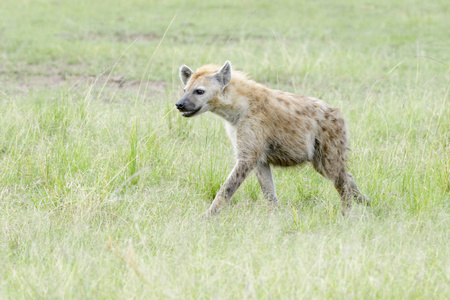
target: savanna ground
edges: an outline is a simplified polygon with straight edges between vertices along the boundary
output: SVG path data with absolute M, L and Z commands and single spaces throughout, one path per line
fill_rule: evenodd
M 50 1 L 2 0 L 0 10 L 0 298 L 18 299 L 43 298 L 193 298 L 241 299 L 252 298 L 450 299 L 450 110 L 448 101 L 450 73 L 450 8 L 447 1 L 168 1 Z M 232 149 L 219 119 L 209 113 L 194 119 L 183 119 L 173 108 L 182 91 L 177 68 L 183 63 L 195 68 L 206 63 L 222 64 L 226 60 L 271 87 L 322 98 L 345 113 L 352 134 L 349 168 L 363 192 L 373 200 L 372 208 L 355 205 L 348 217 L 341 217 L 339 198 L 333 186 L 309 167 L 273 170 L 280 203 L 277 213 L 269 214 L 255 177 L 251 175 L 219 216 L 204 222 L 197 217 L 207 208 L 234 164 Z

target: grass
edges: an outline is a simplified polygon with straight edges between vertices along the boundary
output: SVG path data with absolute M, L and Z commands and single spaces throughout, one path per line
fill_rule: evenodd
M 347 0 L 331 1 L 229 1 L 225 2 L 145 1 L 3 1 L 0 11 L 0 280 L 0 298 L 18 299 L 29 298 L 253 298 L 450 299 L 450 143 L 450 111 L 448 102 L 450 73 L 449 8 L 445 1 L 380 1 L 373 3 Z M 182 119 L 173 107 L 181 92 L 177 71 L 183 63 L 195 68 L 204 63 L 222 63 L 227 59 L 251 77 L 274 88 L 320 97 L 343 111 L 349 123 L 352 149 L 348 165 L 361 189 L 374 201 L 370 209 L 355 205 L 348 218 L 340 217 L 338 196 L 332 185 L 308 167 L 273 170 L 280 203 L 277 214 L 269 214 L 255 177 L 248 178 L 222 213 L 210 221 L 200 221 L 198 215 L 208 207 L 233 165 L 233 151 L 219 119 L 211 114 L 192 119 Z

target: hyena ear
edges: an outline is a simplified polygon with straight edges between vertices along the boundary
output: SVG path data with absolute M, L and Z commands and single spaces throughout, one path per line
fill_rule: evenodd
M 227 86 L 231 81 L 231 74 L 232 72 L 231 63 L 228 61 L 227 60 L 220 70 L 216 75 L 217 78 L 221 84 L 223 88 Z
M 189 79 L 192 75 L 194 73 L 188 66 L 184 65 L 180 67 L 179 74 L 180 78 L 184 85 L 186 85 L 189 80 Z

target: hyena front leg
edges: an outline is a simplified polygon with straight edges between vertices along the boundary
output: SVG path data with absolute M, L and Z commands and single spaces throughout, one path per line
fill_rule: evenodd
M 275 188 L 271 171 L 269 163 L 261 162 L 256 165 L 255 172 L 263 193 L 265 197 L 269 204 L 269 209 L 271 210 L 277 206 L 277 200 Z
M 217 194 L 212 204 L 208 210 L 201 217 L 207 217 L 218 212 L 222 205 L 228 202 L 232 196 L 245 179 L 255 166 L 253 162 L 238 160 L 236 164 L 225 183 L 221 188 Z

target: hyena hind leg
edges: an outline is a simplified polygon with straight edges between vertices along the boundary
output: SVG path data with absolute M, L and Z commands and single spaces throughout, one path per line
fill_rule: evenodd
M 365 196 L 359 189 L 354 180 L 352 175 L 345 170 L 345 167 L 342 167 L 341 171 L 336 174 L 332 172 L 328 173 L 325 176 L 322 172 L 318 172 L 331 180 L 339 194 L 341 199 L 342 211 L 341 210 L 343 216 L 351 209 L 352 198 L 354 198 L 356 202 L 360 204 L 370 205 L 370 199 Z
M 350 177 L 345 168 L 345 162 L 342 160 L 330 160 L 320 152 L 316 153 L 316 154 L 312 163 L 313 166 L 316 171 L 326 178 L 332 181 L 341 198 L 341 206 L 342 204 L 341 212 L 343 216 L 350 210 L 352 202 L 352 197 L 354 194 L 354 190 L 352 182 L 357 189 L 357 187 L 353 180 L 350 180 Z
M 345 156 L 338 156 L 334 155 L 328 151 L 322 151 L 324 150 L 321 143 L 316 139 L 315 151 L 312 163 L 313 166 L 316 171 L 333 182 L 336 189 L 340 195 L 342 206 L 342 213 L 344 216 L 351 207 L 352 197 L 359 203 L 363 203 L 369 206 L 370 200 L 362 194 L 355 182 L 352 175 L 347 172 L 345 165 Z M 341 153 L 345 153 L 345 149 L 341 149 Z
M 354 180 L 353 176 L 349 173 L 348 174 L 348 180 L 353 193 L 353 196 L 356 202 L 360 204 L 363 204 L 367 206 L 370 206 L 371 202 L 369 198 L 364 195 L 359 189 Z
M 333 182 L 336 189 L 340 195 L 341 201 L 341 211 L 342 215 L 346 215 L 349 210 L 350 210 L 352 202 L 352 198 L 353 194 L 352 189 L 350 183 L 348 179 L 348 175 L 343 168 L 342 172 L 339 173 L 336 178 L 332 179 Z

